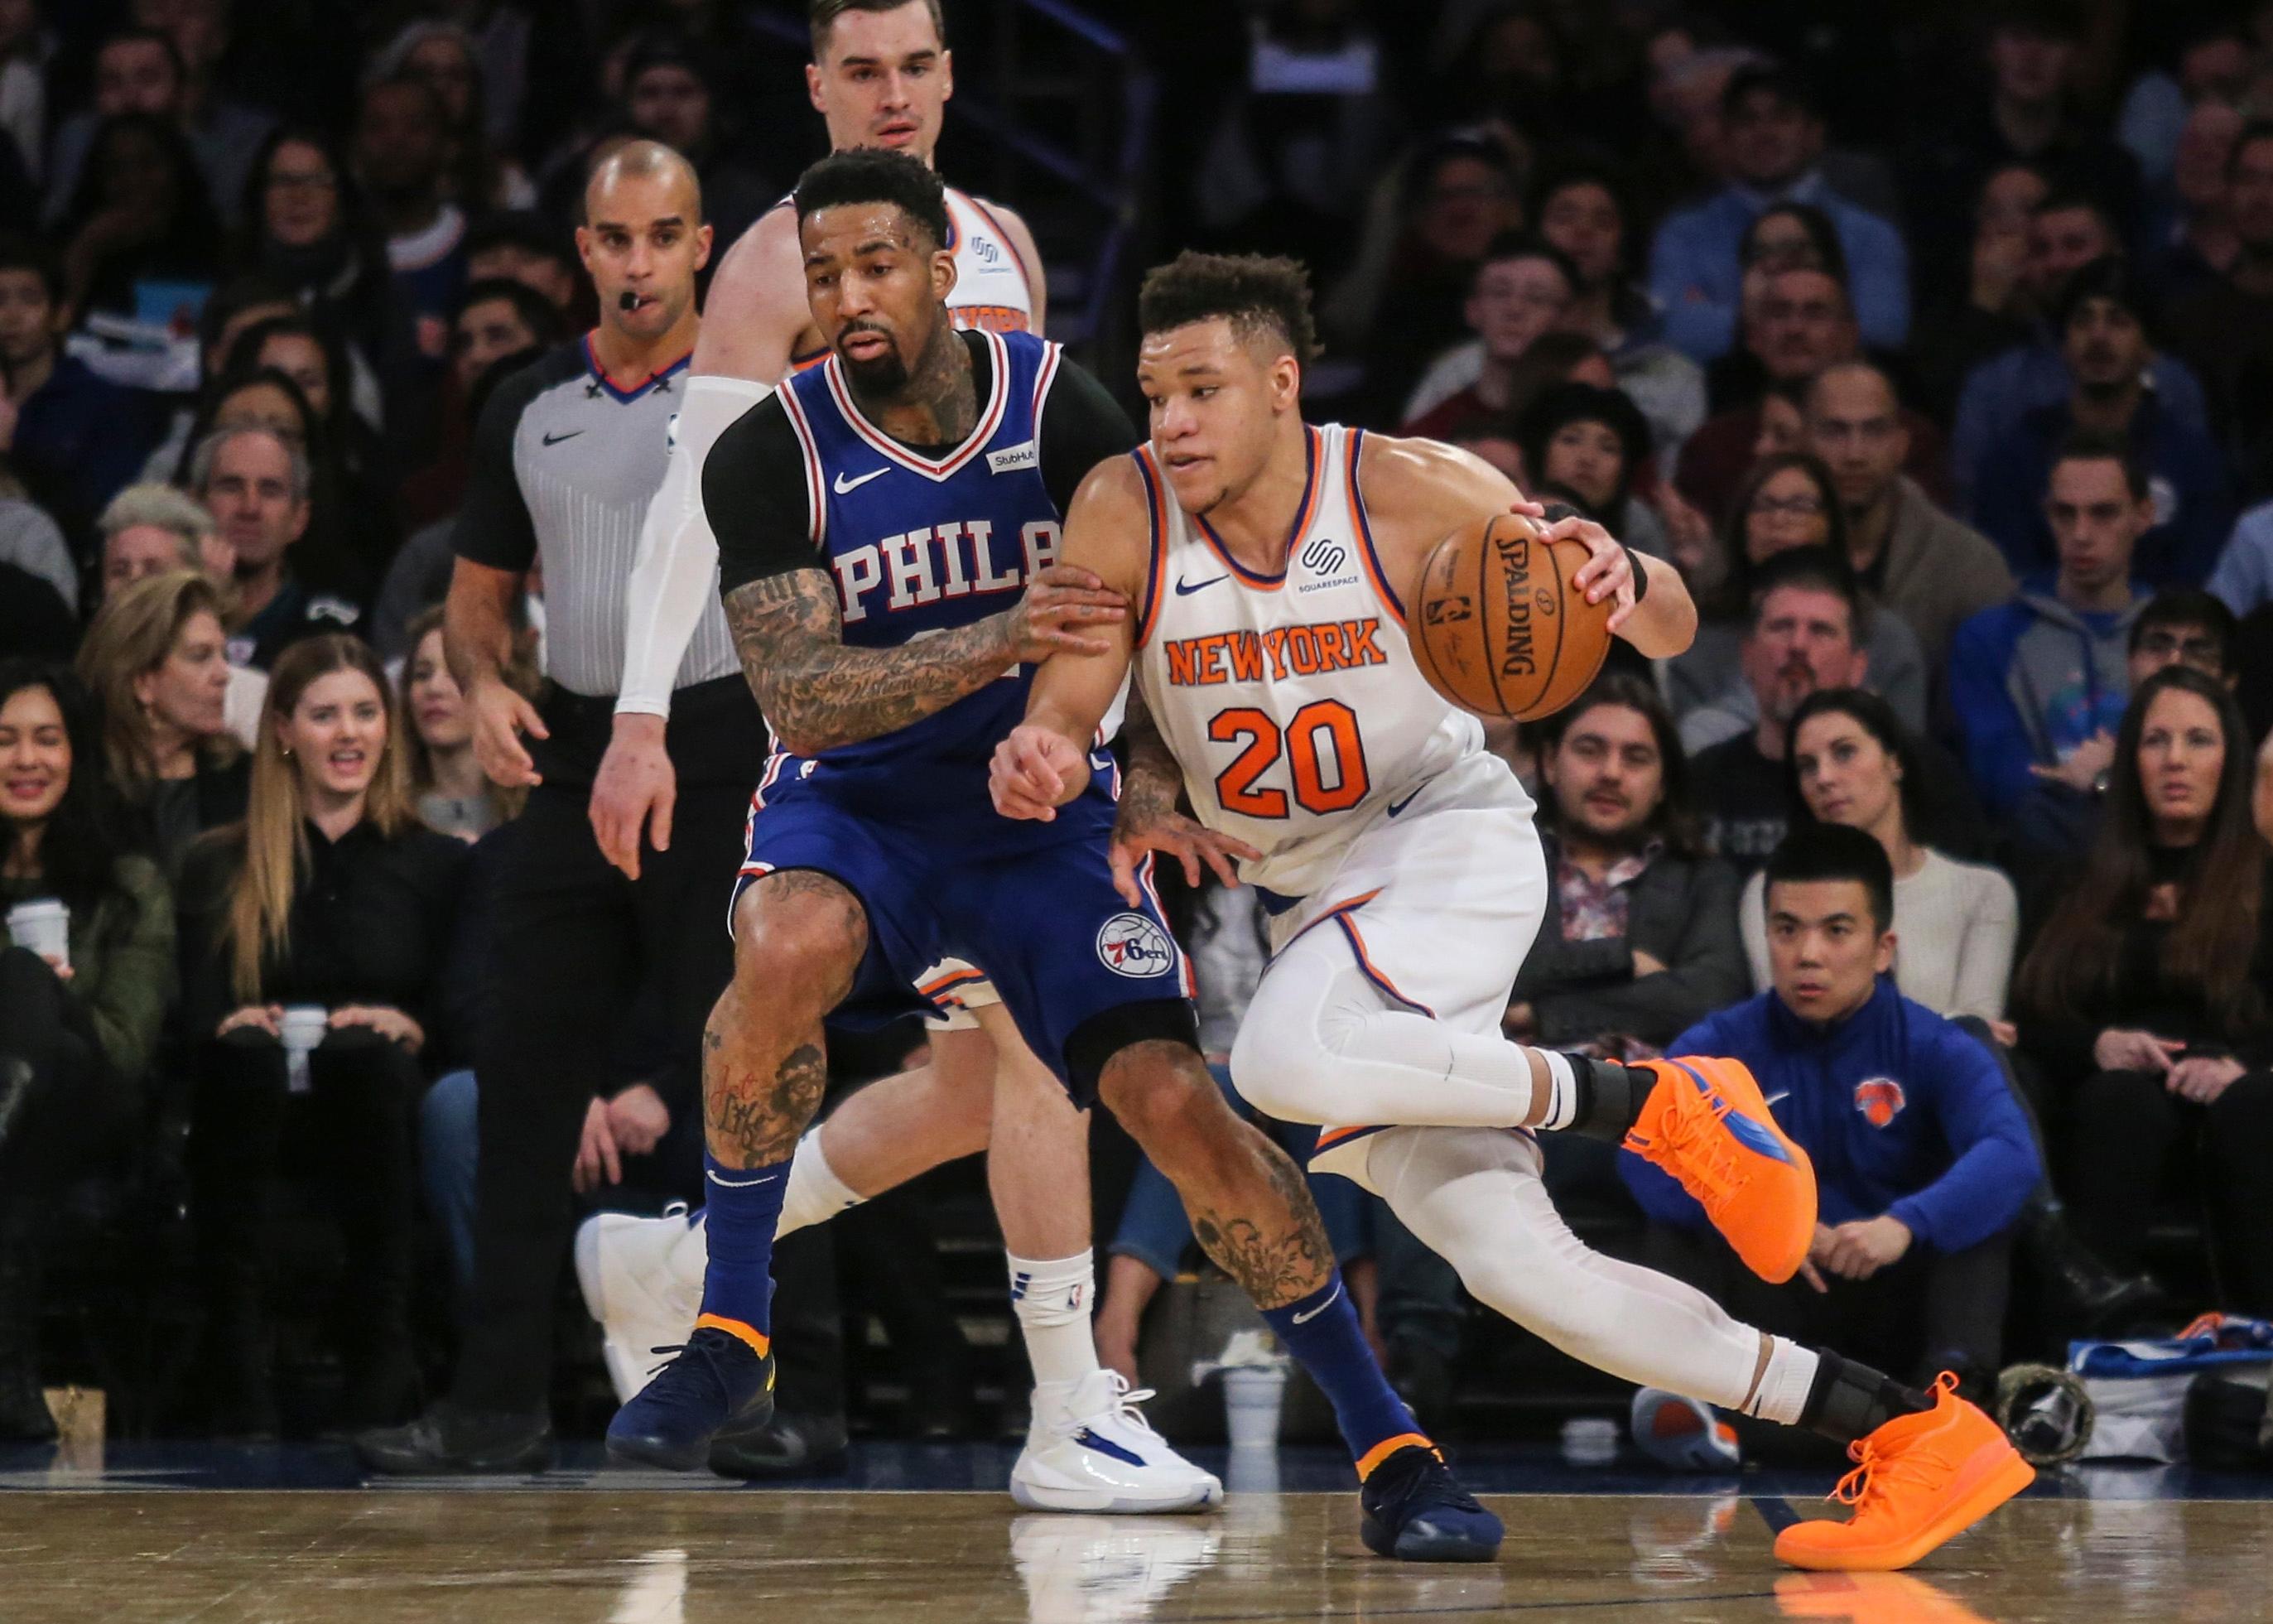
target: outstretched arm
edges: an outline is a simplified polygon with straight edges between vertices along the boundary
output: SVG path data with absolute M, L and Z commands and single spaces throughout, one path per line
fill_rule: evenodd
M 770 726 L 786 749 L 801 756 L 879 736 L 932 715 L 1001 676 L 1019 661 L 1044 662 L 1055 653 L 1106 656 L 1124 617 L 1121 598 L 1084 571 L 1054 565 L 1032 580 L 1019 605 L 977 622 L 892 648 L 853 648 L 842 643 L 842 611 L 831 579 L 817 568 L 800 568 L 750 581 L 724 594 L 724 611 L 745 673 Z

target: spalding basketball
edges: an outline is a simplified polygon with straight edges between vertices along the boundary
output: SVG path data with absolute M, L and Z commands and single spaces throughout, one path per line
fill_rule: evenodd
M 1418 600 L 1412 607 L 1413 643 L 1422 674 L 1448 702 L 1482 717 L 1531 721 L 1550 715 L 1577 700 L 1598 674 L 1607 656 L 1615 598 L 1590 605 L 1572 580 L 1591 555 L 1576 539 L 1544 541 L 1531 519 L 1503 513 L 1449 534 L 1434 547 L 1424 566 Z

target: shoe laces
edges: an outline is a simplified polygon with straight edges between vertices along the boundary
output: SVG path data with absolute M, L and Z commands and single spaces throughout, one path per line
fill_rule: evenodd
M 1158 1395 L 1153 1389 L 1131 1387 L 1127 1379 L 1115 1371 L 1108 1369 L 1105 1372 L 1113 1395 L 1105 1410 L 1078 1417 L 1069 1417 L 1060 1423 L 1060 1430 L 1069 1436 L 1101 1417 L 1108 1417 L 1142 1433 L 1159 1436 L 1139 1406 Z
M 1929 1483 L 1939 1475 L 1935 1463 L 1912 1450 L 1887 1451 L 1876 1446 L 1868 1436 L 1849 1445 L 1849 1457 L 1858 1464 L 1839 1480 L 1827 1500 L 1857 1507 L 1857 1517 L 1867 1514 L 1870 1501 L 1882 1501 L 1894 1487 L 1903 1483 Z M 1954 1372 L 1940 1372 L 1928 1392 L 1935 1399 L 1954 1391 L 1957 1384 Z
M 1433 1447 L 1410 1446 L 1418 1455 L 1410 1466 L 1399 1470 L 1395 1478 L 1386 1483 L 1381 1482 L 1391 1462 L 1386 1462 L 1369 1476 L 1362 1488 L 1376 1493 L 1376 1515 L 1395 1513 L 1399 1522 L 1414 1507 L 1444 1506 L 1464 1511 L 1482 1513 L 1483 1507 L 1449 1470 Z M 1402 1449 L 1390 1458 L 1392 1462 L 1407 1452 Z
M 1719 1089 L 1699 1092 L 1682 1089 L 1660 1140 L 1668 1159 L 1677 1162 L 1683 1171 L 1682 1183 L 1701 1184 L 1711 1197 L 1725 1197 L 1735 1192 L 1744 1182 L 1721 1124 L 1733 1108 Z
M 716 1384 L 722 1392 L 731 1393 L 732 1385 L 717 1364 L 719 1353 L 739 1343 L 727 1333 L 707 1327 L 698 1330 L 682 1343 L 657 1345 L 650 1349 L 650 1353 L 670 1356 L 650 1368 L 649 1374 L 651 1378 L 662 1377 L 665 1372 L 683 1367 L 692 1376 L 695 1363 L 699 1359 L 702 1372 Z

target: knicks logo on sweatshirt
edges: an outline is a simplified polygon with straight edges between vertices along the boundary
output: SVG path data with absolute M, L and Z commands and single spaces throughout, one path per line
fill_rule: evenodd
M 1906 1106 L 1906 1095 L 1901 1085 L 1890 1078 L 1879 1077 L 1865 1079 L 1856 1086 L 1854 1096 L 1857 1109 L 1875 1128 L 1887 1128 Z

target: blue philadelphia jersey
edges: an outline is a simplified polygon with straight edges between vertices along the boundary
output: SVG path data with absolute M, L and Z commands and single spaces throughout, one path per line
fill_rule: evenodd
M 799 757 L 776 746 L 754 799 L 738 892 L 775 870 L 805 868 L 831 875 L 859 896 L 869 922 L 869 947 L 850 995 L 830 1019 L 868 1026 L 951 1001 L 956 985 L 980 975 L 991 981 L 1037 1055 L 1070 1083 L 1066 1041 L 1089 1020 L 1121 1004 L 1189 997 L 1189 972 L 1167 927 L 1144 864 L 1144 906 L 1131 910 L 1114 891 L 1106 854 L 1118 786 L 1118 770 L 1099 742 L 1088 789 L 1049 823 L 1006 818 L 994 810 L 986 781 L 994 748 L 1024 718 L 1032 670 L 1023 665 L 926 718 L 876 738 Z M 1055 560 L 1061 519 L 1040 470 L 1039 425 L 1061 357 L 1059 346 L 1017 332 L 985 334 L 993 378 L 972 434 L 937 462 L 887 437 L 859 414 L 835 357 L 788 380 L 776 395 L 802 452 L 811 538 L 836 585 L 846 645 L 886 650 L 967 625 L 1014 605 L 1030 575 Z
M 987 334 L 992 383 L 971 435 L 936 462 L 882 434 L 859 413 L 835 358 L 787 380 L 778 394 L 803 454 L 812 540 L 826 560 L 840 600 L 846 645 L 885 649 L 968 625 L 1013 606 L 1030 576 L 1056 559 L 1061 518 L 1043 481 L 1039 458 L 1039 425 L 1061 348 L 1025 333 Z M 767 766 L 770 782 L 805 781 L 868 812 L 958 821 L 984 814 L 969 833 L 993 845 L 1022 826 L 1029 844 L 1050 824 L 1012 824 L 994 813 L 986 782 L 994 748 L 1024 717 L 1032 667 L 1023 665 L 940 711 L 888 734 L 799 758 L 779 753 Z

